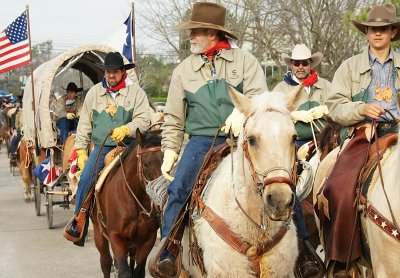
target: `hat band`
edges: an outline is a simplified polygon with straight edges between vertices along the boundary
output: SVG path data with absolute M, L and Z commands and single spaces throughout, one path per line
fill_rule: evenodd
M 367 22 L 382 22 L 393 23 L 390 19 L 384 18 L 371 18 L 370 20 L 369 18 Z

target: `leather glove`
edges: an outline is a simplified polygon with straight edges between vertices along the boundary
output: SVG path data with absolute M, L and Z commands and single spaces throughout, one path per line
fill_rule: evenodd
M 112 139 L 118 143 L 122 141 L 125 137 L 130 135 L 131 133 L 131 132 L 128 126 L 124 125 L 120 127 L 114 129 L 112 134 L 111 137 Z
M 67 119 L 71 120 L 76 118 L 76 115 L 73 113 L 67 113 L 66 116 Z
M 167 180 L 172 181 L 173 181 L 174 177 L 173 177 L 168 173 L 171 171 L 174 164 L 177 160 L 178 158 L 178 154 L 174 151 L 167 149 L 164 153 L 163 162 L 161 167 L 161 171 L 163 175 Z
M 236 137 L 239 135 L 245 121 L 245 115 L 238 110 L 239 109 L 234 108 L 232 112 L 228 117 L 225 122 L 225 126 L 220 129 L 226 133 L 229 133 L 229 130 L 232 130 L 233 135 Z
M 329 113 L 328 109 L 326 105 L 321 105 L 310 109 L 309 111 L 313 116 L 314 119 L 318 119 Z
M 294 123 L 298 122 L 296 121 L 301 121 L 307 123 L 311 122 L 314 118 L 310 111 L 308 110 L 298 110 L 300 111 L 295 111 L 291 112 L 291 115 L 293 119 Z
M 87 151 L 84 149 L 80 149 L 76 151 L 77 153 L 78 159 L 77 164 L 80 170 L 82 171 L 84 168 L 86 162 L 88 158 L 88 156 Z

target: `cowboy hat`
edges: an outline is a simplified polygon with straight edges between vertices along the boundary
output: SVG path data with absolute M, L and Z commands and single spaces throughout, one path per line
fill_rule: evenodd
M 353 25 L 359 30 L 366 35 L 366 27 L 375 27 L 392 26 L 396 27 L 398 31 L 396 35 L 390 40 L 395 41 L 400 39 L 400 22 L 396 20 L 396 9 L 393 5 L 389 4 L 374 6 L 370 12 L 368 16 L 367 22 L 362 23 L 352 20 Z
M 322 60 L 323 58 L 323 54 L 319 52 L 315 53 L 316 54 L 311 55 L 311 50 L 304 44 L 296 44 L 293 50 L 292 51 L 292 55 L 291 57 L 288 55 L 284 53 L 281 56 L 285 63 L 290 66 L 293 59 L 294 60 L 306 60 L 311 59 L 311 68 L 313 68 L 319 64 Z
M 225 28 L 225 21 L 226 9 L 221 5 L 215 3 L 205 2 L 197 2 L 193 4 L 191 16 L 189 21 L 181 24 L 176 27 L 177 30 L 193 29 L 200 28 L 214 29 L 219 30 L 225 33 L 225 35 L 233 39 L 238 40 L 236 36 L 232 34 L 232 32 Z
M 109 52 L 105 57 L 104 62 L 103 69 L 108 70 L 114 70 L 124 68 L 126 71 L 135 67 L 135 64 L 132 63 L 128 64 L 124 64 L 123 58 L 121 54 L 118 52 Z
M 70 82 L 69 84 L 68 82 L 67 88 L 62 88 L 67 91 L 79 92 L 83 91 L 83 88 L 78 88 L 76 84 L 74 82 Z

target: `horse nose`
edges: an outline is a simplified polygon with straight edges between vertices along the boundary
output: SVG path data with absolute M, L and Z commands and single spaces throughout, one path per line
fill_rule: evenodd
M 267 211 L 272 220 L 285 220 L 289 217 L 294 206 L 295 200 L 295 196 L 293 192 L 289 189 L 290 190 L 270 190 L 266 197 L 265 203 Z

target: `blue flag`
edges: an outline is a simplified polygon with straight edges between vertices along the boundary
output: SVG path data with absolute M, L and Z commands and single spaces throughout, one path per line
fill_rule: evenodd
M 122 54 L 131 62 L 133 62 L 132 51 L 132 39 L 134 35 L 133 32 L 131 14 L 133 13 L 130 13 L 129 17 L 125 20 L 124 24 L 126 25 L 126 38 L 123 47 L 123 52 Z
M 55 168 L 51 161 L 51 157 L 49 156 L 40 163 L 36 168 L 32 170 L 33 174 L 45 185 L 48 186 L 52 186 L 54 183 L 57 177 Z

